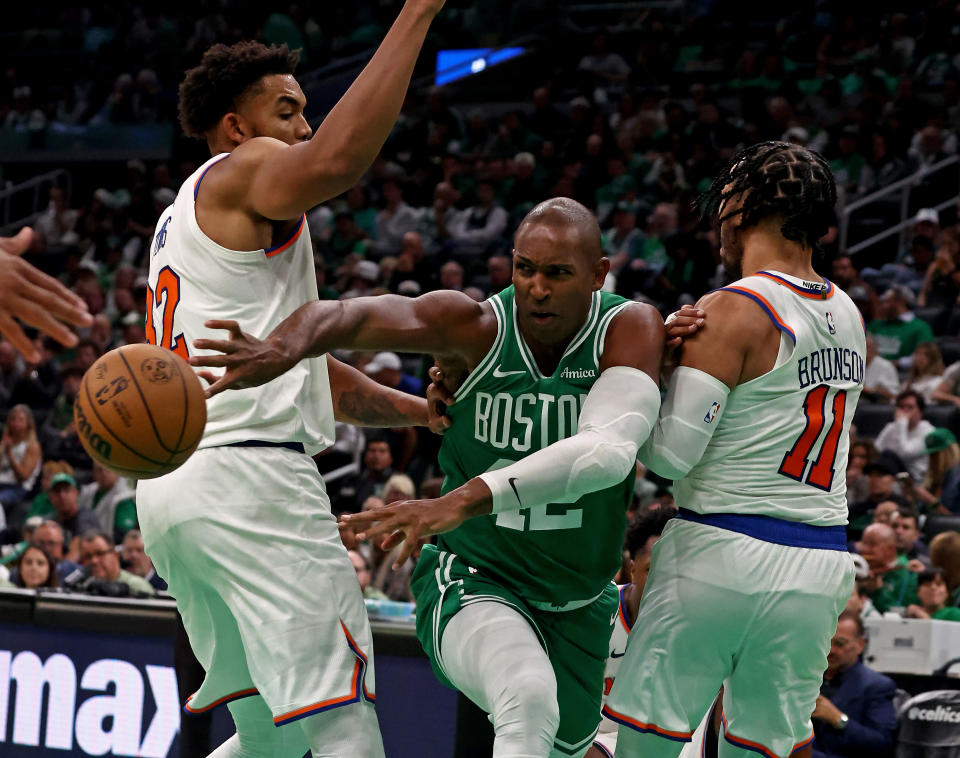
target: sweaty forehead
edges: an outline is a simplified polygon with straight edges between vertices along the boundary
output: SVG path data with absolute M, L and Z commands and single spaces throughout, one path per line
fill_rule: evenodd
M 522 227 L 516 234 L 514 250 L 518 254 L 540 265 L 574 265 L 585 262 L 588 257 L 586 246 L 582 244 L 581 236 L 576 226 L 541 223 L 532 223 Z

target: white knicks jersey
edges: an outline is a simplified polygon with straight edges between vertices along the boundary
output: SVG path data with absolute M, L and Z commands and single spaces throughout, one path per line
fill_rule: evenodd
M 626 603 L 625 591 L 629 584 L 618 586 L 619 596 L 618 612 L 611 635 L 609 648 L 610 652 L 604 669 L 604 684 L 602 700 L 602 706 L 606 705 L 608 697 L 613 685 L 622 659 L 625 654 L 628 638 L 632 625 L 629 621 L 629 615 Z M 603 716 L 598 729 L 599 733 L 617 732 L 619 724 Z
M 753 300 L 759 307 L 757 318 L 769 317 L 781 332 L 780 350 L 774 369 L 731 390 L 724 409 L 704 408 L 704 424 L 719 416 L 718 425 L 699 463 L 675 485 L 676 504 L 701 514 L 730 513 L 762 515 L 820 526 L 847 524 L 846 479 L 850 426 L 863 385 L 866 346 L 863 319 L 850 298 L 831 283 L 808 282 L 774 271 L 762 271 L 722 289 Z
M 207 351 L 197 351 L 192 344 L 197 338 L 228 339 L 227 332 L 208 330 L 203 324 L 210 319 L 235 320 L 243 331 L 262 339 L 301 305 L 318 299 L 310 236 L 303 217 L 290 238 L 273 249 L 239 252 L 222 247 L 204 234 L 196 221 L 194 201 L 205 171 L 230 154 L 221 154 L 204 163 L 181 187 L 174 203 L 161 214 L 150 249 L 146 323 L 147 341 L 170 349 L 185 357 Z M 258 441 L 303 443 L 308 453 L 315 454 L 334 442 L 334 418 L 325 356 L 300 361 L 292 370 L 260 387 L 222 392 L 207 401 L 207 422 L 200 448 L 253 440 Z

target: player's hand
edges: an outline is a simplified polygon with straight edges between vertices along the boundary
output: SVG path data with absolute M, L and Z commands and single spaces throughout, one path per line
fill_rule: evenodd
M 442 435 L 452 425 L 452 421 L 446 414 L 446 407 L 454 404 L 454 394 L 446 387 L 442 370 L 436 365 L 430 368 L 428 372 L 431 383 L 427 388 L 426 397 L 428 405 L 428 427 L 435 433 Z
M 835 724 L 839 722 L 840 718 L 843 714 L 829 699 L 822 695 L 818 695 L 816 702 L 816 708 L 810 717 L 825 721 L 831 724 Z
M 437 385 L 431 383 L 427 390 L 427 426 L 430 431 L 439 435 L 443 435 L 452 424 L 452 420 L 446 415 L 445 410 L 447 405 L 439 395 Z
M 261 340 L 241 331 L 237 322 L 230 320 L 211 320 L 204 323 L 206 328 L 226 330 L 231 337 L 227 340 L 196 339 L 193 344 L 197 350 L 215 350 L 217 354 L 191 356 L 188 361 L 192 366 L 201 367 L 226 368 L 226 372 L 218 376 L 209 371 L 198 372 L 199 376 L 211 384 L 204 393 L 209 398 L 227 389 L 242 389 L 262 385 L 289 370 L 296 362 L 275 341 Z
M 356 534 L 352 528 L 342 523 L 338 523 L 338 528 L 341 541 L 347 550 L 355 550 L 359 543 Z
M 29 248 L 33 238 L 32 228 L 25 227 L 13 237 L 0 237 L 0 331 L 29 363 L 39 363 L 41 356 L 35 345 L 27 337 L 17 320 L 33 327 L 69 348 L 77 344 L 77 336 L 66 324 L 84 327 L 93 323 L 85 301 L 54 278 L 40 271 L 19 257 Z
M 398 569 L 408 558 L 418 556 L 425 537 L 450 531 L 463 523 L 466 517 L 454 499 L 448 495 L 436 499 L 403 501 L 355 514 L 343 514 L 340 518 L 340 524 L 355 531 L 359 541 L 386 536 L 381 545 L 383 551 L 389 551 L 401 542 L 405 542 L 393 568 Z
M 705 311 L 690 305 L 684 305 L 681 309 L 669 315 L 665 323 L 666 333 L 665 350 L 672 350 L 680 346 L 685 338 L 694 334 L 702 328 L 705 322 Z

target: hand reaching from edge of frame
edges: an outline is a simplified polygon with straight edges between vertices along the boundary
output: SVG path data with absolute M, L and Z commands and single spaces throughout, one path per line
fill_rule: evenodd
M 56 279 L 40 271 L 20 257 L 29 247 L 33 238 L 33 229 L 25 227 L 13 237 L 0 237 L 0 331 L 23 356 L 28 362 L 35 363 L 41 361 L 41 356 L 18 322 L 22 322 L 51 337 L 67 347 L 77 345 L 77 336 L 67 325 L 88 326 L 93 322 L 85 301 Z

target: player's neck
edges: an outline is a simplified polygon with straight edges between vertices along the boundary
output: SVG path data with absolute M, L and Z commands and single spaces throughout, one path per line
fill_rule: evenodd
M 521 335 L 531 352 L 539 369 L 545 376 L 549 376 L 555 371 L 568 347 L 576 334 L 574 333 L 556 343 L 548 344 L 540 341 L 524 332 L 522 322 L 519 326 Z
M 207 142 L 211 157 L 231 152 L 238 146 L 224 135 L 218 133 L 207 138 Z
M 823 279 L 814 271 L 812 264 L 812 250 L 777 233 L 760 226 L 743 231 L 743 256 L 741 265 L 743 276 L 749 276 L 763 270 L 773 270 L 809 281 L 819 282 Z

